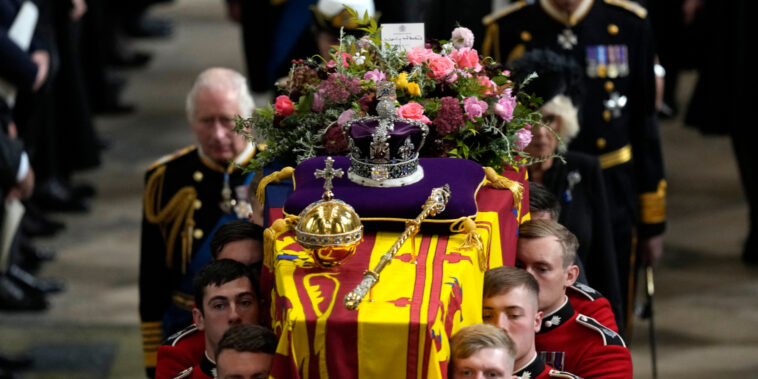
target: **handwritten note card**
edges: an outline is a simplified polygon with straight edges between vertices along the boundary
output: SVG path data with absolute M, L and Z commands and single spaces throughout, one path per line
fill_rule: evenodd
M 390 24 L 382 24 L 381 37 L 383 44 L 387 43 L 391 46 L 396 46 L 402 50 L 408 51 L 416 47 L 423 47 L 425 44 L 424 23 L 392 23 Z

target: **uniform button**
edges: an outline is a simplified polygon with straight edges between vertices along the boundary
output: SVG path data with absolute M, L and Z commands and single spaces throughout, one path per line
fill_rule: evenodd
M 203 173 L 199 171 L 195 171 L 193 175 L 193 177 L 194 181 L 199 182 L 201 182 L 203 179 Z
M 604 149 L 607 143 L 607 141 L 603 138 L 598 138 L 596 142 L 598 149 Z
M 607 122 L 609 122 L 612 118 L 612 114 L 610 110 L 605 110 L 603 113 L 603 119 Z
M 532 37 L 532 35 L 527 31 L 522 31 L 521 33 L 521 37 L 522 41 L 527 42 L 531 41 Z
M 606 81 L 604 85 L 605 90 L 610 93 L 611 92 L 614 90 L 615 86 L 613 82 L 609 80 L 610 81 Z
M 203 236 L 203 231 L 200 229 L 195 229 L 193 232 L 193 237 L 196 239 L 201 239 Z
M 193 205 L 194 209 L 200 209 L 202 207 L 202 203 L 199 199 L 195 199 L 197 200 L 194 200 Z
M 607 29 L 609 34 L 611 35 L 615 35 L 618 34 L 619 30 L 619 28 L 617 25 L 613 24 L 609 24 Z

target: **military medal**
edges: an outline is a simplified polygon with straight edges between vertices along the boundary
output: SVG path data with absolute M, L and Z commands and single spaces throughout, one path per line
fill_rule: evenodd
M 238 219 L 247 219 L 249 215 L 253 212 L 251 204 L 246 200 L 248 197 L 248 187 L 243 185 L 244 186 L 237 186 L 235 189 L 236 198 L 239 199 L 233 209 Z
M 605 100 L 603 103 L 607 111 L 611 111 L 613 118 L 618 118 L 621 114 L 621 110 L 626 106 L 627 102 L 627 97 L 618 93 L 619 92 L 614 91 L 610 95 L 609 99 Z
M 596 77 L 598 62 L 596 58 L 596 54 L 595 50 L 598 48 L 595 46 L 586 46 L 586 75 L 591 78 Z
M 564 49 L 569 50 L 573 49 L 574 46 L 577 45 L 578 41 L 577 37 L 570 28 L 565 28 L 562 33 L 558 35 L 558 42 L 560 46 Z
M 610 45 L 612 46 L 608 46 L 608 63 L 607 76 L 610 78 L 617 78 L 619 74 L 619 69 L 618 65 L 619 61 L 619 46 L 615 45 Z
M 626 77 L 629 73 L 628 54 L 628 50 L 627 46 L 623 45 L 619 45 L 618 48 L 619 75 L 619 77 Z
M 597 61 L 598 61 L 597 69 L 597 73 L 596 77 L 605 78 L 607 74 L 607 55 L 606 46 L 596 46 Z
M 221 201 L 219 206 L 222 211 L 226 213 L 230 213 L 232 209 L 236 202 L 231 198 L 232 192 L 229 183 L 229 174 L 228 172 L 224 174 L 224 181 L 221 193 Z

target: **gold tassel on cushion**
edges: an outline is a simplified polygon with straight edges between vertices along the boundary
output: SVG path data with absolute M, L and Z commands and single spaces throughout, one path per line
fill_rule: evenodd
M 259 202 L 260 206 L 265 206 L 265 191 L 268 184 L 273 183 L 280 183 L 281 181 L 292 177 L 294 172 L 294 167 L 286 167 L 281 170 L 268 175 L 262 179 L 258 185 L 256 192 L 256 197 Z
M 514 208 L 519 207 L 523 198 L 524 189 L 522 184 L 518 182 L 509 179 L 498 174 L 493 168 L 489 167 L 484 167 L 485 174 L 488 181 L 491 182 L 493 187 L 497 189 L 507 189 L 511 191 L 513 196 L 514 204 Z
M 466 233 L 464 242 L 457 248 L 461 250 L 469 250 L 473 249 L 477 250 L 479 263 L 479 267 L 483 273 L 488 267 L 487 257 L 484 250 L 484 246 L 481 237 L 477 232 L 477 227 L 475 222 L 470 218 L 466 217 L 451 225 L 451 231 L 456 232 L 462 232 Z
M 288 216 L 287 218 L 275 220 L 272 225 L 263 231 L 264 245 L 264 264 L 269 270 L 273 271 L 274 265 L 275 243 L 278 235 L 289 230 L 293 230 L 293 226 L 297 221 L 297 216 Z

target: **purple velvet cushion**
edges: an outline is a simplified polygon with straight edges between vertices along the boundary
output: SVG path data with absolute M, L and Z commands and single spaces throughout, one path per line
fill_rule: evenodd
M 424 171 L 424 178 L 419 182 L 406 186 L 390 188 L 368 187 L 353 183 L 347 177 L 349 162 L 348 157 L 334 157 L 334 168 L 342 168 L 344 175 L 333 180 L 335 198 L 340 199 L 352 205 L 363 221 L 383 221 L 415 219 L 421 211 L 423 205 L 433 188 L 450 184 L 451 196 L 444 212 L 427 220 L 446 221 L 451 222 L 462 217 L 473 217 L 477 214 L 476 194 L 485 177 L 483 168 L 475 162 L 463 159 L 445 158 L 420 158 L 420 163 Z M 317 157 L 306 160 L 297 166 L 294 173 L 295 191 L 289 196 L 284 205 L 284 213 L 297 215 L 310 204 L 320 199 L 323 193 L 323 179 L 314 178 L 315 169 L 324 169 L 326 157 Z

